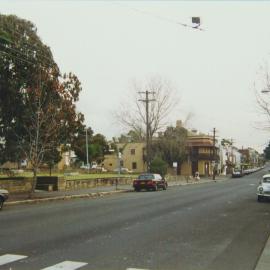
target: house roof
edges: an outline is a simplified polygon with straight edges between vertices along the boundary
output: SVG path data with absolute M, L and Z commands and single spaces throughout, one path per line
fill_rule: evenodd
M 187 146 L 194 147 L 194 146 L 209 147 L 213 147 L 213 138 L 209 136 L 188 136 L 187 141 Z

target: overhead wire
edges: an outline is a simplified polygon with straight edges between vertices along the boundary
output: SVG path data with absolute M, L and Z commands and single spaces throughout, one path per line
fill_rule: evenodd
M 174 19 L 172 19 L 159 15 L 146 11 L 141 10 L 133 7 L 127 7 L 130 9 L 136 12 L 138 12 L 142 14 L 149 15 L 158 19 L 169 22 L 170 23 L 181 25 L 181 26 L 194 29 L 195 30 L 204 31 L 204 29 L 198 26 L 194 26 L 184 23 L 181 22 Z
M 36 51 L 39 55 L 40 56 L 46 59 L 50 62 L 52 60 L 45 55 L 44 54 L 36 44 L 33 44 L 29 43 L 22 39 L 22 40 L 19 41 L 25 44 L 23 45 L 27 45 L 27 47 L 29 47 L 33 49 L 33 51 Z M 16 43 L 10 40 L 7 41 L 4 37 L 3 39 L 0 35 L 0 39 L 6 40 L 4 41 L 11 44 L 13 44 L 14 46 L 18 45 Z M 21 37 L 22 33 L 19 32 L 13 29 L 12 32 L 18 36 L 16 37 Z M 47 46 L 45 44 L 46 47 L 48 47 L 49 51 L 47 52 L 51 53 L 50 48 Z M 0 30 L 4 31 L 5 33 L 5 29 L 4 28 L 0 28 Z
M 15 58 L 22 61 L 32 65 L 33 65 L 37 64 L 30 61 L 17 56 L 4 51 L 1 51 L 0 49 L 0 54 L 4 54 Z

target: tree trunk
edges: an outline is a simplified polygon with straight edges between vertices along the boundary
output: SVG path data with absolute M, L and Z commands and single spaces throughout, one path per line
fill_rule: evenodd
M 178 161 L 177 166 L 177 175 L 181 175 L 181 164 L 182 166 L 181 162 Z
M 29 196 L 29 198 L 33 198 L 35 191 L 37 180 L 37 169 L 34 165 L 33 172 L 33 177 L 32 186 Z

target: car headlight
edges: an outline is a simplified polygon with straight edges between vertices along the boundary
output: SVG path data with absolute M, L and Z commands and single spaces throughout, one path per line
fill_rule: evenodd
M 263 187 L 259 187 L 258 190 L 260 193 L 263 193 Z

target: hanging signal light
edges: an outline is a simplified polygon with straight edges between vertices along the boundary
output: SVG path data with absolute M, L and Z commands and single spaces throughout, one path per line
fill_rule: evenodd
M 198 28 L 200 26 L 201 22 L 200 21 L 200 17 L 192 17 L 192 22 L 193 26 L 192 27 L 194 28 Z

